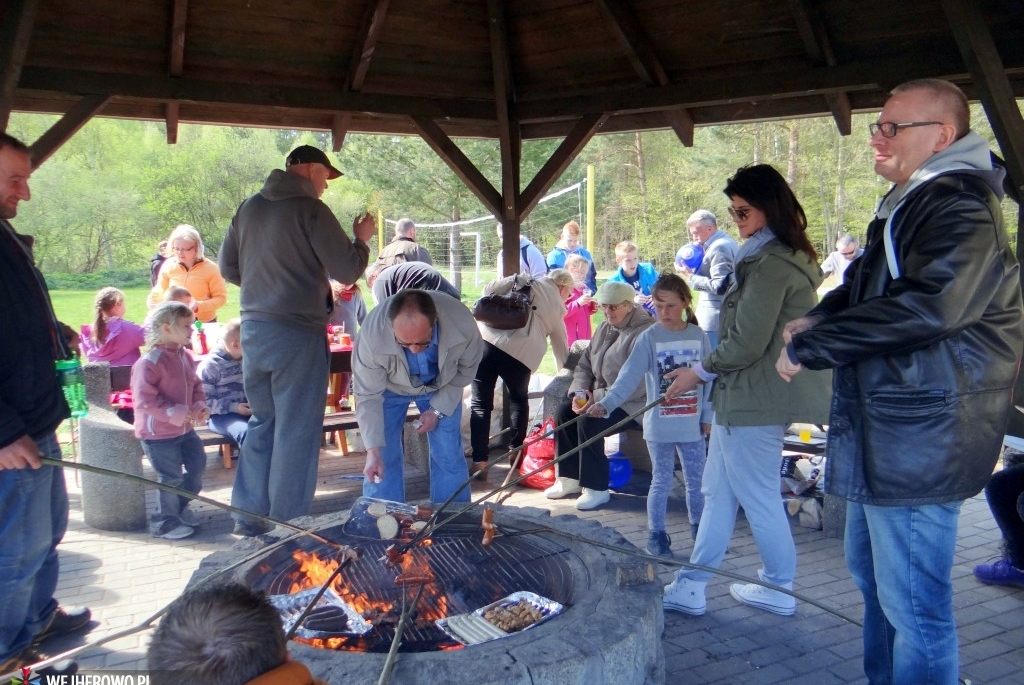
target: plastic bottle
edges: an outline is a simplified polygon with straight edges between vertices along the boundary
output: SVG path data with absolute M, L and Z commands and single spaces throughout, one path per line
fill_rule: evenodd
M 193 352 L 199 355 L 205 355 L 209 353 L 206 335 L 202 328 L 202 321 L 196 320 L 194 324 L 196 329 L 196 333 L 193 338 L 192 344 Z
M 88 406 L 86 400 L 86 393 L 82 375 L 80 362 L 77 356 L 64 360 L 56 361 L 56 369 L 59 381 L 68 404 L 73 418 L 82 418 L 88 414 Z

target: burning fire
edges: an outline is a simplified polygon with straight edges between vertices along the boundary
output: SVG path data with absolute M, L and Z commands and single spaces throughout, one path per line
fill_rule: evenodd
M 423 591 L 413 619 L 416 625 L 421 626 L 448 615 L 448 601 L 443 589 L 435 584 L 436 577 L 429 564 L 426 549 L 432 542 L 426 538 L 417 546 L 399 557 L 395 585 L 403 590 L 409 602 L 414 598 L 422 585 Z M 402 610 L 402 603 L 372 598 L 364 593 L 357 592 L 347 586 L 343 571 L 331 583 L 331 588 L 340 598 L 372 624 L 383 622 L 388 617 L 394 619 Z M 314 553 L 297 550 L 292 555 L 299 567 L 292 575 L 288 594 L 322 586 L 336 570 L 341 562 L 337 559 L 324 559 Z M 318 646 L 336 649 L 341 648 L 349 641 L 346 637 L 307 641 Z

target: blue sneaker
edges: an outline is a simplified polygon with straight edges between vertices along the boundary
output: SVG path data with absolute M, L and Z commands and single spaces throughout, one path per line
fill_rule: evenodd
M 1015 585 L 1024 586 L 1024 571 L 1014 567 L 1007 558 L 1002 558 L 991 564 L 984 564 L 976 566 L 973 571 L 975 577 L 980 581 L 987 584 L 1000 585 Z

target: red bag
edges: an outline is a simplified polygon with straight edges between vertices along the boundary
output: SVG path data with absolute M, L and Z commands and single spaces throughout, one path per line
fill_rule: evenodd
M 523 475 L 542 467 L 542 470 L 522 480 L 520 484 L 529 487 L 542 490 L 554 485 L 556 477 L 555 466 L 552 462 L 555 457 L 555 445 L 554 434 L 555 424 L 553 418 L 547 418 L 541 426 L 537 426 L 526 438 L 524 442 L 525 454 L 521 463 L 519 473 Z

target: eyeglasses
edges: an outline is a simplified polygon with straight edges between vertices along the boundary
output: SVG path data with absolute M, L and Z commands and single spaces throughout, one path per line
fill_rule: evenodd
M 900 129 L 936 125 L 943 125 L 943 122 L 935 121 L 924 121 L 922 122 L 909 122 L 905 123 L 883 122 L 872 123 L 868 125 L 869 130 L 871 137 L 880 132 L 884 138 L 894 138 Z
M 734 220 L 741 221 L 746 220 L 752 210 L 752 207 L 743 207 L 737 208 L 729 207 L 727 211 Z
M 629 306 L 629 303 L 620 303 L 618 304 L 601 304 L 600 307 L 604 310 L 612 312 L 617 312 L 621 308 Z
M 197 249 L 194 245 L 190 247 L 174 247 L 171 249 L 175 252 L 185 252 L 183 253 L 193 252 Z
M 403 348 L 410 349 L 415 347 L 422 348 L 426 348 L 430 346 L 432 340 L 428 340 L 424 342 L 404 343 L 400 341 L 395 337 L 396 344 Z

